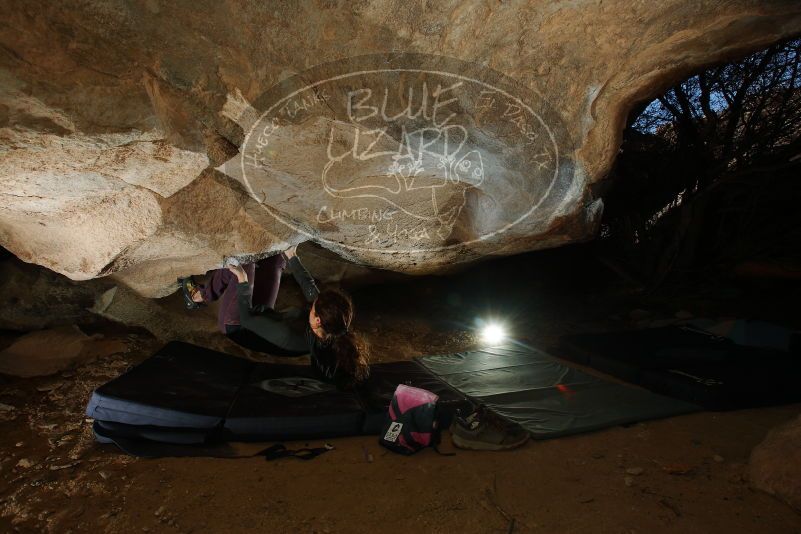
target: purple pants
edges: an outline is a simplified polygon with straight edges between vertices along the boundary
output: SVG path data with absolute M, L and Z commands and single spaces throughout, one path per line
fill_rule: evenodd
M 204 302 L 209 302 L 219 299 L 220 303 L 218 315 L 218 327 L 223 333 L 227 333 L 230 329 L 225 326 L 237 326 L 241 323 L 237 302 L 237 278 L 227 268 L 212 270 L 208 283 L 200 289 Z M 282 272 L 286 266 L 286 261 L 281 253 L 243 266 L 252 290 L 252 297 L 251 306 L 264 305 L 269 308 L 273 308 L 276 301 L 281 279 Z

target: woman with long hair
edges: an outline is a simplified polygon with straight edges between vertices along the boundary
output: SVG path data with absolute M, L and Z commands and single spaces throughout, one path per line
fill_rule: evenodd
M 222 331 L 236 342 L 252 350 L 286 356 L 310 354 L 312 366 L 319 378 L 343 388 L 350 387 L 364 380 L 368 375 L 368 348 L 362 337 L 353 330 L 354 307 L 351 298 L 339 290 L 318 290 L 314 280 L 297 257 L 295 246 L 280 254 L 249 265 L 230 264 L 227 268 L 214 271 L 208 284 L 198 287 L 191 278 L 179 279 L 189 308 L 221 298 L 219 323 Z M 282 314 L 273 310 L 281 275 L 285 268 L 289 269 L 299 284 L 310 307 L 305 325 L 300 328 L 294 327 L 291 314 Z

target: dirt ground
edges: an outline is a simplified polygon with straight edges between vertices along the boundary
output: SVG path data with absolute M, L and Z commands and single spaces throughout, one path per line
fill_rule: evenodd
M 143 332 L 108 326 L 97 341 L 119 350 L 82 367 L 44 378 L 20 379 L 0 378 L 0 404 L 12 407 L 0 412 L 0 532 L 370 532 L 396 531 L 488 533 L 529 532 L 761 532 L 782 533 L 801 532 L 801 515 L 776 499 L 749 488 L 746 474 L 749 454 L 771 428 L 798 415 L 801 405 L 726 412 L 704 412 L 548 441 L 531 441 L 520 449 L 502 453 L 457 451 L 455 456 L 439 456 L 431 449 L 407 458 L 384 451 L 373 436 L 329 440 L 336 449 L 310 461 L 249 459 L 178 458 L 149 460 L 127 457 L 112 446 L 96 444 L 83 411 L 93 389 L 154 352 L 162 343 Z M 360 290 L 354 294 L 360 311 L 358 327 L 368 336 L 376 362 L 465 349 L 476 345 L 468 320 L 477 313 L 497 314 L 504 308 L 517 336 L 536 342 L 558 356 L 558 335 L 572 331 L 610 328 L 647 319 L 656 323 L 688 304 L 686 299 L 651 299 L 591 291 L 593 280 L 574 283 L 569 290 L 554 290 L 547 277 L 527 270 L 526 292 L 519 292 L 519 280 L 500 270 L 492 285 L 479 272 L 450 279 L 420 279 L 412 291 L 401 286 Z M 696 298 L 689 304 L 693 315 L 709 313 L 713 301 Z M 444 450 L 453 450 L 446 434 Z M 297 448 L 307 443 L 285 443 Z M 521 272 L 513 263 L 509 272 Z

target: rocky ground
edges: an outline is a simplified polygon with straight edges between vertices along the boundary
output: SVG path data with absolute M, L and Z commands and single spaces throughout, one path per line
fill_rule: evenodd
M 748 461 L 751 451 L 773 427 L 798 416 L 800 405 L 721 413 L 705 412 L 549 441 L 531 443 L 507 453 L 457 452 L 456 456 L 439 456 L 430 449 L 408 458 L 385 452 L 371 436 L 331 440 L 334 450 L 308 462 L 293 460 L 178 458 L 146 460 L 125 456 L 113 447 L 96 444 L 82 411 L 93 389 L 150 355 L 163 342 L 143 330 L 103 322 L 82 326 L 97 359 L 50 376 L 29 378 L 0 377 L 0 532 L 358 532 L 414 529 L 425 532 L 800 532 L 801 515 L 782 502 L 749 486 Z M 505 311 L 517 332 L 558 355 L 557 338 L 563 332 L 662 322 L 679 315 L 708 313 L 720 301 L 713 298 L 642 297 L 612 288 L 601 294 L 593 280 L 577 281 L 568 289 L 554 287 L 548 269 L 565 270 L 563 256 L 557 264 L 547 260 L 523 270 L 518 262 L 494 268 L 489 279 L 482 267 L 450 279 L 422 278 L 412 287 L 400 284 L 355 290 L 360 330 L 370 338 L 374 360 L 386 361 L 468 348 L 476 344 L 468 321 L 475 314 Z M 0 338 L 0 349 L 12 345 L 20 333 L 6 331 Z M 526 290 L 519 289 L 520 273 L 525 273 Z

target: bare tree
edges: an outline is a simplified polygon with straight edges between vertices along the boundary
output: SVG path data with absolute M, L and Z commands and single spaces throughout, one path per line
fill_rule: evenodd
M 801 201 L 801 73 L 801 38 L 773 46 L 736 62 L 713 66 L 684 80 L 653 101 L 646 103 L 630 115 L 621 153 L 610 180 L 612 184 L 607 195 L 606 235 L 618 243 L 639 276 L 659 285 L 667 276 L 728 267 L 747 259 L 798 253 L 792 242 L 801 243 L 793 204 Z

